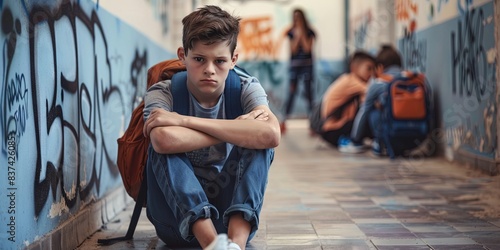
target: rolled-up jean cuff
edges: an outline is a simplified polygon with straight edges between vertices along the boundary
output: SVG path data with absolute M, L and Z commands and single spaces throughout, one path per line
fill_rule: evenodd
M 242 213 L 243 217 L 243 219 L 249 222 L 251 226 L 251 234 L 253 234 L 258 229 L 259 219 L 255 209 L 253 209 L 248 206 L 239 204 L 240 205 L 233 205 L 228 208 L 225 212 L 223 216 L 223 222 L 226 227 L 228 227 L 229 219 L 229 217 L 235 213 L 240 212 Z
M 184 218 L 181 222 L 179 226 L 180 234 L 181 232 L 181 237 L 187 241 L 190 241 L 194 239 L 194 236 L 192 232 L 192 226 L 195 221 L 201 218 L 208 218 L 219 219 L 219 213 L 216 208 L 212 205 L 208 203 L 202 203 L 191 209 L 185 213 Z

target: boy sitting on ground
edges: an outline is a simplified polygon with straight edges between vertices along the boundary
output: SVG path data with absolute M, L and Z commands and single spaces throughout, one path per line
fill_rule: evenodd
M 200 247 L 213 250 L 245 249 L 246 243 L 254 236 L 259 224 L 259 215 L 262 205 L 268 177 L 268 171 L 274 156 L 274 148 L 280 143 L 280 129 L 278 120 L 268 106 L 267 95 L 257 79 L 253 77 L 240 75 L 242 115 L 233 120 L 227 119 L 224 102 L 230 99 L 224 94 L 225 84 L 230 70 L 235 67 L 238 57 L 235 51 L 239 29 L 240 18 L 234 17 L 216 6 L 206 6 L 191 13 L 183 19 L 183 46 L 177 50 L 178 58 L 186 65 L 187 77 L 186 82 L 190 100 L 189 115 L 181 115 L 172 111 L 175 101 L 172 96 L 170 79 L 151 86 L 146 95 L 144 113 L 145 119 L 144 134 L 151 139 L 146 169 L 148 189 L 147 198 L 147 216 L 155 227 L 158 236 L 169 247 Z
M 350 72 L 342 75 L 329 86 L 322 98 L 321 107 L 321 117 L 324 121 L 320 135 L 325 141 L 336 147 L 341 136 L 348 136 L 352 128 L 354 118 L 365 98 L 368 82 L 373 75 L 375 66 L 375 61 L 374 57 L 367 53 L 362 51 L 356 51 L 351 57 L 349 65 Z

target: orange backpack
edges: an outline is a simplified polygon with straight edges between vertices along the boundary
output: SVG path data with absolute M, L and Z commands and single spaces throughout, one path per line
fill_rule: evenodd
M 136 152 L 147 152 L 150 142 L 149 138 L 144 137 L 143 132 L 144 121 L 143 117 L 144 101 L 140 101 L 142 102 L 133 110 L 129 124 L 123 136 L 117 140 L 118 144 L 118 150 L 117 163 L 122 179 L 123 183 L 128 194 L 137 202 L 142 181 L 147 158 L 147 153 L 139 154 Z M 179 59 L 171 59 L 159 63 L 150 68 L 147 75 L 147 88 L 160 81 L 164 80 L 171 79 L 174 74 L 180 71 L 184 71 L 185 67 Z
M 392 109 L 392 114 L 395 119 L 408 120 L 415 120 L 424 119 L 427 114 L 426 89 L 425 82 L 425 77 L 421 74 L 410 72 L 403 72 L 402 77 L 395 79 L 391 85 L 389 90 Z
M 127 192 L 136 202 L 130 223 L 126 235 L 119 237 L 104 239 L 98 239 L 98 243 L 104 245 L 110 245 L 120 241 L 133 239 L 132 238 L 139 219 L 142 208 L 146 206 L 146 193 L 147 181 L 143 181 L 145 178 L 145 169 L 147 161 L 147 150 L 149 146 L 150 140 L 143 135 L 144 118 L 143 117 L 144 101 L 141 101 L 139 105 L 133 110 L 128 127 L 123 135 L 117 140 L 118 144 L 117 165 L 125 188 Z M 170 79 L 176 73 L 185 70 L 185 67 L 179 59 L 173 59 L 160 62 L 148 69 L 147 80 L 147 86 L 148 90 L 154 84 L 160 81 Z
M 389 157 L 394 159 L 396 155 L 402 154 L 406 151 L 410 150 L 417 146 L 428 134 L 430 130 L 432 114 L 431 114 L 432 108 L 429 91 L 427 87 L 425 76 L 421 73 L 409 71 L 404 71 L 395 76 L 387 75 L 380 76 L 380 80 L 388 83 L 387 89 L 387 93 L 384 105 L 382 108 L 382 116 L 380 129 L 381 143 L 386 147 Z

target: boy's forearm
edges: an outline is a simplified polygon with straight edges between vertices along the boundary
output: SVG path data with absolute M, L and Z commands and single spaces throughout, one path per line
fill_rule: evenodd
M 276 147 L 279 143 L 280 137 L 279 124 L 276 118 L 274 117 L 266 121 L 258 120 L 233 120 L 211 119 L 207 119 L 195 117 L 189 117 L 186 121 L 186 127 L 205 133 L 221 141 L 227 142 L 241 147 L 257 149 L 271 148 Z
M 222 142 L 214 137 L 199 131 L 194 130 L 187 128 L 176 126 L 167 126 L 163 127 L 157 127 L 151 130 L 150 136 L 151 140 L 151 144 L 157 153 L 166 154 L 184 153 L 218 144 Z

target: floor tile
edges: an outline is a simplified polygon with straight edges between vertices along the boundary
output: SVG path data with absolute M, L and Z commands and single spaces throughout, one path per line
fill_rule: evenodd
M 399 246 L 395 245 L 396 246 L 377 246 L 377 250 L 422 250 L 427 249 L 427 250 L 431 249 L 430 247 L 422 245 L 421 247 L 420 245 L 414 246 L 403 245 Z
M 434 245 L 433 244 L 432 249 L 437 250 L 482 250 L 486 249 L 482 246 L 480 245 Z
M 424 241 L 431 246 L 447 245 L 445 246 L 462 245 L 475 245 L 478 243 L 473 240 L 469 238 L 426 238 L 422 240 Z
M 396 239 L 390 239 L 374 238 L 376 239 L 371 239 L 372 242 L 377 248 L 385 246 L 426 246 L 427 244 L 422 240 L 416 238 Z

